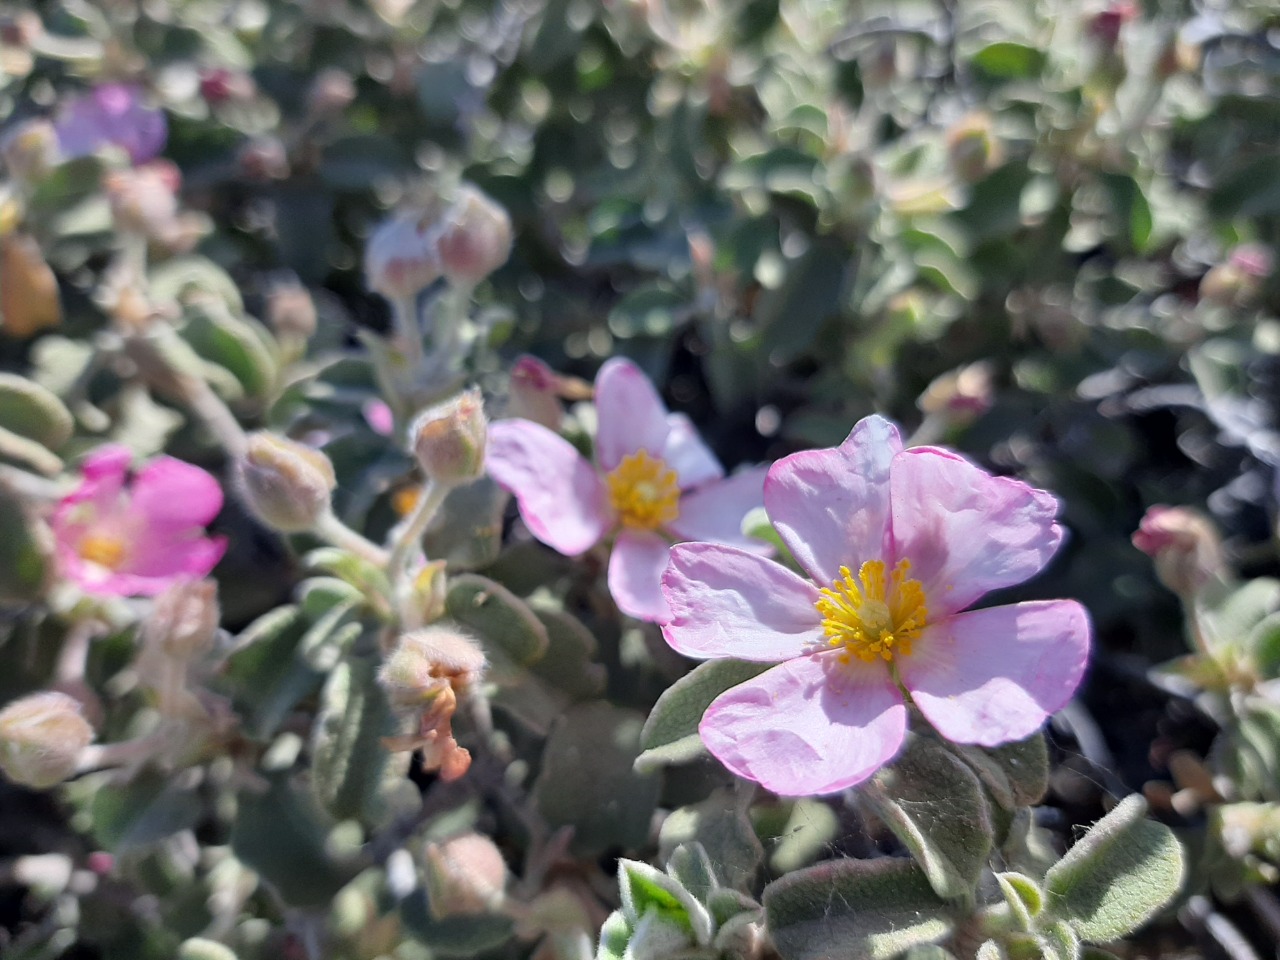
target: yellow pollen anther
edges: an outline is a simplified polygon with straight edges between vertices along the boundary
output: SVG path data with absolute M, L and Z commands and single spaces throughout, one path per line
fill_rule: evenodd
M 126 546 L 124 542 L 116 537 L 98 534 L 89 534 L 80 541 L 78 552 L 83 559 L 109 569 L 114 570 L 118 568 L 124 560 L 126 552 Z
M 415 485 L 403 487 L 393 493 L 391 497 L 391 505 L 396 514 L 401 517 L 408 516 L 416 507 L 422 492 L 421 487 Z
M 675 520 L 679 514 L 678 502 L 680 493 L 676 473 L 661 460 L 643 450 L 625 456 L 616 468 L 607 474 L 606 479 L 611 502 L 623 526 L 634 529 L 654 530 Z
M 840 567 L 840 576 L 831 586 L 820 590 L 821 597 L 814 606 L 823 617 L 822 625 L 830 647 L 843 649 L 840 661 L 848 664 L 854 656 L 869 664 L 877 660 L 892 661 L 897 655 L 911 655 L 911 645 L 926 625 L 928 613 L 923 585 L 918 581 L 907 577 L 911 562 L 902 558 L 886 578 L 886 564 L 882 561 L 867 561 L 862 564 L 856 578 L 848 567 Z

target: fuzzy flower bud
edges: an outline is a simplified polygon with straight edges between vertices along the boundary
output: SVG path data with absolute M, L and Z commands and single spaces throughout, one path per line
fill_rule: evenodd
M 190 660 L 201 656 L 212 648 L 217 633 L 220 617 L 216 581 L 210 579 L 179 581 L 157 596 L 151 611 L 142 627 L 142 646 L 144 650 L 154 648 L 175 659 Z
M 181 183 L 181 174 L 176 165 L 166 160 L 155 160 L 135 168 L 116 171 L 104 177 L 104 188 L 117 227 L 155 239 L 162 239 L 177 231 L 178 204 L 177 193 Z
M 432 626 L 405 634 L 400 639 L 398 645 L 384 663 L 378 679 L 393 707 L 409 710 L 422 709 L 442 694 L 446 688 L 462 694 L 480 679 L 486 666 L 486 658 L 476 642 L 456 629 Z
M 439 256 L 443 272 L 454 284 L 476 284 L 508 260 L 512 243 L 512 225 L 506 210 L 473 186 L 463 185 L 447 215 L 438 243 Z
M 41 180 L 61 159 L 57 133 L 53 124 L 45 119 L 29 119 L 18 124 L 9 130 L 0 141 L 0 153 L 10 173 L 15 179 L 29 183 L 35 183 Z
M 484 472 L 487 426 L 480 390 L 472 388 L 449 401 L 428 408 L 417 416 L 409 431 L 412 450 L 426 476 L 434 482 L 448 486 L 463 485 L 479 478 Z
M 1148 509 L 1132 539 L 1134 546 L 1154 559 L 1157 576 L 1164 585 L 1181 597 L 1190 597 L 1213 578 L 1223 574 L 1225 564 L 1221 539 L 1213 523 L 1207 516 L 1191 508 L 1156 505 Z
M 83 715 L 81 704 L 73 698 L 61 692 L 43 692 L 27 696 L 13 702 L 0 711 L 0 769 L 14 782 L 38 789 L 47 789 L 65 780 L 75 772 L 78 755 L 93 739 L 94 731 Z
M 415 209 L 398 212 L 378 225 L 371 234 L 365 249 L 364 271 L 368 288 L 391 300 L 404 299 L 415 295 L 440 277 L 440 257 L 433 229 L 434 217 L 429 212 Z
M 357 93 L 354 80 L 347 71 L 335 67 L 330 67 L 322 70 L 316 75 L 307 94 L 307 104 L 313 116 L 326 116 L 340 113 L 355 100 Z
M 264 524 L 283 532 L 301 532 L 310 529 L 329 508 L 331 494 L 337 483 L 333 467 L 327 456 L 311 447 L 267 432 L 250 434 L 245 454 L 239 465 L 239 482 L 244 501 Z
M 437 921 L 454 916 L 470 916 L 496 912 L 504 899 L 507 871 L 505 860 L 493 841 L 483 835 L 472 833 L 457 837 L 440 844 L 428 843 L 424 849 L 425 875 L 430 912 Z
M 308 339 L 315 333 L 317 325 L 317 312 L 313 298 L 305 286 L 295 280 L 277 282 L 269 290 L 266 297 L 266 314 L 269 325 L 276 334 L 283 337 L 294 337 L 304 340 Z
M 918 399 L 918 405 L 925 414 L 939 415 L 958 425 L 967 424 L 988 411 L 993 403 L 993 365 L 986 361 L 979 361 L 941 375 L 931 382 Z

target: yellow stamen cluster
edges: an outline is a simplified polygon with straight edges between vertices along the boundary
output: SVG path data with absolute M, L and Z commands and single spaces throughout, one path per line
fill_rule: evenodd
M 829 587 L 820 590 L 821 598 L 814 605 L 823 618 L 822 624 L 830 646 L 844 649 L 839 659 L 846 664 L 855 656 L 864 662 L 891 661 L 898 655 L 911 655 L 911 645 L 926 625 L 928 613 L 924 589 L 919 581 L 907 577 L 911 563 L 905 559 L 899 561 L 886 578 L 886 565 L 882 560 L 866 561 L 861 565 L 856 579 L 848 567 L 840 567 L 841 576 Z
M 80 541 L 78 552 L 83 559 L 90 562 L 111 570 L 117 569 L 122 563 L 126 554 L 126 544 L 120 538 L 108 535 L 98 534 L 89 534 Z
M 655 530 L 675 520 L 679 514 L 678 502 L 680 493 L 676 473 L 661 460 L 642 450 L 624 457 L 618 466 L 605 476 L 611 503 L 623 526 L 634 529 Z

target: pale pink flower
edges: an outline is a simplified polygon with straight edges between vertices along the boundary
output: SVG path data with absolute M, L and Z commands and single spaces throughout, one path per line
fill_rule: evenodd
M 878 416 L 861 420 L 840 447 L 796 453 L 773 464 L 764 485 L 765 506 L 773 525 L 811 580 L 761 557 L 723 545 L 694 543 L 675 545 L 662 585 L 672 614 L 663 632 L 674 649 L 696 659 L 725 657 L 778 664 L 716 698 L 703 717 L 699 731 L 707 748 L 733 772 L 786 796 L 837 792 L 867 778 L 897 752 L 905 735 L 907 716 L 903 690 L 940 734 L 955 742 L 990 746 L 1027 737 L 1069 700 L 1084 672 L 1090 641 L 1088 614 L 1074 601 L 1038 601 L 966 611 L 986 593 L 1019 583 L 1041 570 L 1062 542 L 1055 498 L 1014 479 L 995 477 L 950 451 L 925 446 L 904 450 L 896 427 Z
M 82 465 L 83 483 L 57 505 L 52 520 L 62 574 L 91 594 L 122 596 L 155 595 L 180 580 L 202 578 L 210 572 L 226 550 L 225 539 L 207 537 L 203 528 L 220 512 L 224 496 L 216 479 L 204 470 L 171 457 L 159 456 L 130 477 L 131 451 L 120 445 L 107 445 L 91 454 Z
M 616 358 L 603 364 L 595 383 L 598 430 L 594 465 L 566 440 L 541 424 L 521 419 L 498 420 L 489 426 L 487 469 L 496 482 L 515 495 L 524 522 L 539 540 L 568 556 L 580 555 L 610 535 L 616 535 L 608 569 L 609 589 L 622 612 L 644 620 L 664 620 L 668 611 L 659 586 L 671 541 L 706 540 L 733 545 L 745 551 L 768 549 L 740 531 L 745 514 L 762 503 L 763 469 L 748 470 L 728 477 L 685 415 L 669 413 L 648 378 L 631 361 Z
M 362 414 L 369 427 L 376 433 L 383 436 L 390 436 L 394 431 L 394 414 L 389 405 L 381 399 L 371 398 L 362 405 Z
M 127 152 L 133 164 L 141 164 L 157 156 L 163 149 L 167 140 L 167 123 L 163 111 L 148 104 L 144 93 L 139 87 L 120 83 L 106 83 L 98 86 L 84 94 L 68 101 L 59 111 L 55 124 L 62 153 L 69 158 L 92 154 L 106 146 L 115 146 Z

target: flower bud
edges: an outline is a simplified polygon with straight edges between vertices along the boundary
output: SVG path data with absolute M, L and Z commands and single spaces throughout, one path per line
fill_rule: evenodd
M 457 837 L 440 844 L 428 843 L 424 849 L 425 875 L 429 908 L 433 917 L 438 920 L 454 916 L 479 915 L 498 911 L 504 899 L 507 873 L 505 860 L 493 841 L 483 835 L 472 833 Z
M 278 336 L 297 338 L 301 340 L 309 339 L 317 329 L 317 312 L 313 298 L 305 286 L 295 280 L 276 282 L 266 294 L 266 317 L 271 328 Z
M 259 432 L 249 436 L 245 454 L 239 465 L 239 485 L 245 502 L 263 523 L 281 532 L 302 532 L 310 529 L 329 508 L 331 494 L 337 482 L 332 464 L 323 453 L 305 445 L 267 432 Z
M 181 174 L 176 165 L 166 160 L 154 160 L 139 167 L 112 172 L 104 178 L 104 188 L 116 225 L 120 228 L 155 239 L 165 239 L 177 230 L 178 206 L 177 192 L 181 183 Z
M 1264 282 L 1271 272 L 1274 264 L 1274 256 L 1268 248 L 1260 244 L 1241 244 L 1233 249 L 1225 262 L 1213 266 L 1202 278 L 1199 290 L 1201 298 L 1226 306 L 1244 306 L 1256 298 L 1261 291 Z
M 340 68 L 330 67 L 322 70 L 316 75 L 307 94 L 308 107 L 313 116 L 325 116 L 340 113 L 355 100 L 357 93 L 354 81 L 350 74 Z
M 510 416 L 529 420 L 540 424 L 555 432 L 559 431 L 563 418 L 563 409 L 560 398 L 559 377 L 547 364 L 535 357 L 524 354 L 516 360 L 510 375 L 510 401 L 508 411 Z
M 418 415 L 409 432 L 413 452 L 427 477 L 438 484 L 457 486 L 471 482 L 483 475 L 487 433 L 487 423 L 480 391 L 473 388 L 448 401 L 429 408 Z
M 436 232 L 432 230 L 434 218 L 429 212 L 419 209 L 400 211 L 379 224 L 371 234 L 366 245 L 364 267 L 366 282 L 370 289 L 392 300 L 411 298 L 440 277 L 440 258 L 436 243 Z
M 61 160 L 56 127 L 47 119 L 29 119 L 18 124 L 9 130 L 0 141 L 0 155 L 13 178 L 28 183 L 37 183 Z
M 442 695 L 446 688 L 457 693 L 464 693 L 481 678 L 486 665 L 486 657 L 476 642 L 457 629 L 433 626 L 404 634 L 380 670 L 379 680 L 392 706 L 404 710 L 420 710 Z
M 995 135 L 990 115 L 984 112 L 975 112 L 963 118 L 949 128 L 946 134 L 946 142 L 949 164 L 956 176 L 967 183 L 976 183 L 1003 163 L 1003 145 Z
M 506 211 L 488 196 L 472 186 L 463 185 L 447 215 L 438 242 L 439 256 L 443 272 L 450 281 L 456 284 L 476 284 L 508 260 L 512 243 L 512 224 Z
M 1225 575 L 1225 564 L 1221 540 L 1215 526 L 1207 516 L 1192 508 L 1157 505 L 1148 509 L 1132 539 L 1134 546 L 1154 559 L 1157 575 L 1163 584 L 1181 597 L 1191 597 L 1210 580 Z
M 173 658 L 185 661 L 200 657 L 212 648 L 217 633 L 220 617 L 216 581 L 209 579 L 179 581 L 157 596 L 150 612 L 142 626 L 141 637 L 143 650 L 156 649 Z
M 233 70 L 223 67 L 216 67 L 202 72 L 200 76 L 200 92 L 203 99 L 212 106 L 218 106 L 230 102 L 247 102 L 255 96 L 257 89 L 253 77 L 245 71 Z
M 1111 50 L 1118 43 L 1121 30 L 1124 24 L 1136 18 L 1139 13 L 1138 5 L 1131 0 L 1113 0 L 1105 9 L 1092 15 L 1086 23 L 1086 32 L 1105 49 Z
M 84 718 L 80 702 L 61 692 L 43 692 L 27 696 L 13 702 L 0 711 L 0 769 L 14 782 L 38 789 L 47 789 L 65 780 L 75 772 L 79 753 L 93 740 L 94 730 Z
M 918 399 L 918 406 L 924 413 L 941 415 L 956 425 L 967 424 L 988 411 L 993 404 L 993 365 L 987 361 L 979 361 L 941 375 L 931 382 Z

